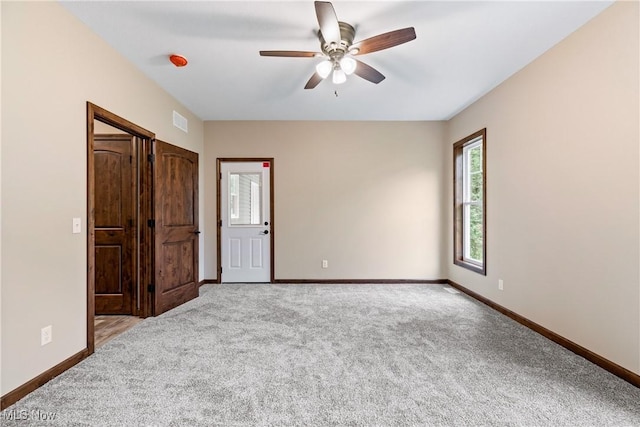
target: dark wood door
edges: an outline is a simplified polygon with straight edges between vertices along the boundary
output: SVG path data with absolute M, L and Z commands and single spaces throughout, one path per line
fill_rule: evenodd
M 135 177 L 134 170 L 135 160 L 134 137 L 127 135 L 94 135 L 95 203 L 95 314 L 133 314 L 133 296 L 135 272 L 135 242 L 136 220 Z
M 155 146 L 154 183 L 154 217 L 155 221 L 154 246 L 155 276 L 154 315 L 158 315 L 198 296 L 198 250 L 199 246 L 198 213 L 198 154 L 161 141 L 156 141 Z

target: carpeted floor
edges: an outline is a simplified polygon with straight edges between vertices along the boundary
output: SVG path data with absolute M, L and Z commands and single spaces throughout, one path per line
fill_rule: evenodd
M 233 285 L 204 285 L 199 298 L 156 318 L 149 318 L 103 346 L 93 355 L 4 411 L 1 425 L 182 426 L 326 425 L 531 426 L 640 426 L 640 390 L 470 298 L 437 285 Z M 31 420 L 12 422 L 10 417 L 22 414 Z M 51 413 L 53 420 L 35 421 Z

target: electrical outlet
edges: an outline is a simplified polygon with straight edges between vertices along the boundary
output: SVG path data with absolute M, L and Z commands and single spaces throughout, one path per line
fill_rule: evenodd
M 322 260 L 322 268 L 324 269 L 328 268 L 328 260 Z
M 498 282 L 498 289 L 502 291 L 503 289 L 504 291 L 504 284 L 502 279 L 499 279 Z
M 52 325 L 49 325 L 41 329 L 41 346 L 43 346 L 51 342 L 52 342 Z

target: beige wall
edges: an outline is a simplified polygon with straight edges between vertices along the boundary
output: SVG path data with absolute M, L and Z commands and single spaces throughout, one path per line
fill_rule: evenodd
M 486 278 L 453 265 L 449 239 L 446 251 L 449 278 L 635 372 L 640 374 L 639 190 L 639 57 L 638 2 L 616 3 L 541 57 L 450 121 L 445 163 L 451 176 L 452 143 L 481 128 L 487 127 L 487 197 L 488 245 Z M 497 291 L 498 279 L 504 279 L 504 291 Z M 451 212 L 449 208 L 447 229 L 451 227 Z M 450 185 L 447 200 L 452 197 Z
M 101 134 L 126 134 L 126 132 L 102 122 L 95 120 L 94 123 L 94 134 L 98 135 Z
M 90 101 L 157 134 L 159 138 L 202 154 L 203 123 L 147 78 L 56 2 L 2 2 L 2 268 L 2 344 L 1 393 L 5 394 L 84 348 L 86 344 L 86 234 L 71 234 L 72 217 L 80 217 L 86 233 L 86 101 Z M 174 109 L 189 119 L 189 135 L 172 127 L 172 113 Z M 40 328 L 53 324 L 53 342 L 43 347 L 39 344 Z
M 217 157 L 275 157 L 275 277 L 280 279 L 440 279 L 444 277 L 442 253 L 444 203 L 443 154 L 444 122 L 205 122 L 205 131 L 205 223 L 208 230 L 215 230 L 215 166 Z M 210 279 L 216 278 L 216 244 L 214 232 L 205 235 L 205 276 Z M 329 260 L 329 269 L 321 269 L 321 259 Z

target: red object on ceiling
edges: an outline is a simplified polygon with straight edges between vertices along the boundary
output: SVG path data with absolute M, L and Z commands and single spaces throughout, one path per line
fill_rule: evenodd
M 182 67 L 186 66 L 188 62 L 186 58 L 182 56 L 173 54 L 169 56 L 170 61 L 177 67 Z

